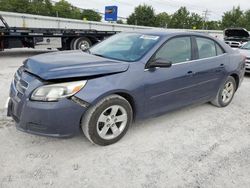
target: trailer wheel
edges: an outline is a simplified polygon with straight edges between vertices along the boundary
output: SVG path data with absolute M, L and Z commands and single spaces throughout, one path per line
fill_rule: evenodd
M 91 47 L 92 46 L 92 42 L 87 38 L 86 37 L 82 37 L 77 39 L 74 41 L 74 50 L 80 50 L 78 49 L 85 50 Z

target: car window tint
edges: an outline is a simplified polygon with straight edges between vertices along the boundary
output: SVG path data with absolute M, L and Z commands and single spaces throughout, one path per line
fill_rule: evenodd
M 220 55 L 224 53 L 224 50 L 217 44 L 216 43 L 217 55 Z
M 207 58 L 211 57 L 216 56 L 216 51 L 215 42 L 212 40 L 205 38 L 196 37 L 197 44 L 198 50 L 199 58 Z
M 176 63 L 183 62 L 191 60 L 191 38 L 189 37 L 178 37 L 180 38 L 175 38 L 170 40 L 156 53 L 155 58 L 156 59 L 162 59 L 170 61 L 173 63 Z

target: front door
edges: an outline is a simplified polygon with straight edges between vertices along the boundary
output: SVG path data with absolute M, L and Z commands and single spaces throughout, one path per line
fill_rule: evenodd
M 172 109 L 192 103 L 198 96 L 193 95 L 193 91 L 197 89 L 197 82 L 193 75 L 192 65 L 190 66 L 192 58 L 193 58 L 191 38 L 187 36 L 180 37 L 171 39 L 164 44 L 156 53 L 153 59 L 164 59 L 172 62 L 172 66 L 168 68 L 154 68 L 148 69 L 144 71 L 146 84 L 145 87 L 146 104 L 145 114 L 151 116 L 149 115 L 159 114 L 168 110 Z

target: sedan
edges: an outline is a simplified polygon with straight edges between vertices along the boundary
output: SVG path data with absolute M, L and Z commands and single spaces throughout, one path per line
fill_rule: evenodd
M 245 58 L 238 52 L 232 49 L 223 42 L 207 35 L 184 32 L 173 32 L 150 30 L 149 31 L 129 32 L 120 33 L 109 38 L 86 51 L 73 51 L 49 53 L 28 58 L 16 72 L 10 88 L 10 97 L 8 105 L 8 115 L 14 119 L 17 129 L 26 132 L 45 136 L 64 137 L 72 136 L 82 131 L 92 143 L 103 146 L 115 143 L 124 136 L 133 121 L 160 115 L 169 111 L 193 104 L 211 102 L 214 106 L 223 107 L 229 105 L 241 83 L 245 72 Z

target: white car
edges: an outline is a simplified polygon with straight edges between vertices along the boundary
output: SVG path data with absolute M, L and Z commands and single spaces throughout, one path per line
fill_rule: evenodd
M 249 73 L 250 73 L 250 41 L 248 42 L 239 49 L 240 53 L 244 55 L 245 57 L 246 55 L 246 72 Z

